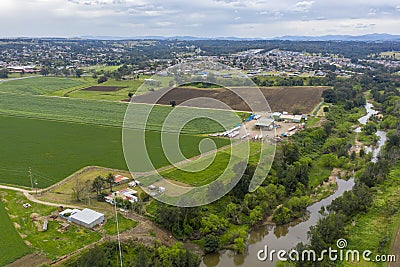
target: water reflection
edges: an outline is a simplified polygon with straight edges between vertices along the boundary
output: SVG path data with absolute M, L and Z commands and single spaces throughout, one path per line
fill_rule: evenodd
M 335 193 L 319 202 L 315 203 L 307 208 L 307 215 L 303 218 L 295 221 L 283 226 L 278 226 L 266 225 L 253 229 L 249 235 L 248 246 L 248 252 L 244 255 L 237 255 L 231 251 L 222 251 L 218 253 L 206 255 L 203 259 L 201 266 L 205 267 L 220 266 L 218 267 L 239 266 L 275 266 L 276 262 L 260 262 L 257 258 L 257 252 L 267 244 L 270 249 L 281 250 L 279 249 L 289 250 L 294 247 L 295 247 L 298 242 L 308 243 L 307 234 L 310 227 L 315 225 L 322 216 L 319 212 L 321 208 L 327 206 L 335 199 L 340 196 L 346 191 L 351 190 L 354 185 L 354 179 L 350 179 L 347 181 L 337 178 L 338 188 Z

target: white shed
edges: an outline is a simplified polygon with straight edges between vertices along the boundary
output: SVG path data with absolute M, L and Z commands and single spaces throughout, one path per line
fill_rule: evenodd
M 90 209 L 85 209 L 72 215 L 69 218 L 70 221 L 77 224 L 88 228 L 92 228 L 99 224 L 101 224 L 104 220 L 104 214 L 95 211 Z

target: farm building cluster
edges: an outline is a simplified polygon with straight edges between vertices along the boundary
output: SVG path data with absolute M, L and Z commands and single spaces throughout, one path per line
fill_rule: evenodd
M 105 202 L 109 203 L 109 204 L 113 205 L 115 204 L 114 200 L 116 199 L 120 199 L 128 201 L 133 204 L 138 202 L 139 198 L 138 195 L 138 191 L 132 189 L 132 187 L 135 187 L 140 184 L 140 181 L 136 180 L 132 180 L 132 181 L 127 177 L 125 177 L 121 175 L 117 175 L 113 176 L 115 177 L 114 183 L 115 185 L 119 185 L 127 183 L 128 184 L 128 188 L 124 188 L 117 191 L 111 193 L 107 196 L 105 198 Z M 151 185 L 147 187 L 150 192 L 150 195 L 154 197 L 165 192 L 167 190 L 163 187 L 159 187 L 154 185 Z
M 286 137 L 292 135 L 296 130 L 300 130 L 304 128 L 305 122 L 301 122 L 307 120 L 307 115 L 294 115 L 287 112 L 276 112 L 266 115 L 252 114 L 242 123 L 237 125 L 233 128 L 229 130 L 223 132 L 210 134 L 209 136 L 216 137 L 227 137 L 233 139 L 239 139 L 243 140 L 247 139 L 254 140 L 264 140 L 267 138 L 275 139 L 276 141 L 280 141 L 282 137 Z M 276 136 L 272 136 L 267 132 L 271 132 L 275 129 Z

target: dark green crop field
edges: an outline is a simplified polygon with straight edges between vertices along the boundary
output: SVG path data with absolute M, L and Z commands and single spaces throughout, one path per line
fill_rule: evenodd
M 3 266 L 14 261 L 15 260 L 27 254 L 31 251 L 28 246 L 27 246 L 19 235 L 15 228 L 6 211 L 1 200 L 0 202 L 0 222 L 2 235 L 0 239 L 0 266 Z
M 26 186 L 30 186 L 30 181 L 28 177 L 28 168 L 31 167 L 40 188 L 46 187 L 59 181 L 81 168 L 86 166 L 93 165 L 127 170 L 122 148 L 122 132 L 121 128 L 62 122 L 36 119 L 0 116 L 0 124 L 3 128 L 0 132 L 0 154 L 3 155 L 0 168 L 0 182 Z M 146 131 L 146 141 L 149 155 L 156 168 L 162 167 L 170 164 L 162 151 L 160 132 L 154 131 Z M 195 135 L 181 135 L 180 142 L 183 154 L 188 157 L 199 155 L 198 144 L 204 137 Z M 227 145 L 230 140 L 222 139 L 215 139 L 217 147 Z M 137 171 L 142 171 L 139 165 Z

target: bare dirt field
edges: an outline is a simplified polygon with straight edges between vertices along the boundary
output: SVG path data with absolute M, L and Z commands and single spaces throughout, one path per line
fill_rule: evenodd
M 259 99 L 252 99 L 252 95 L 251 90 L 256 90 L 253 88 L 233 88 L 232 91 L 224 88 L 215 88 L 209 89 L 186 87 L 178 87 L 167 92 L 167 88 L 159 90 L 135 97 L 134 101 L 138 103 L 153 103 L 169 105 L 171 101 L 176 101 L 177 106 L 188 100 L 203 97 L 213 98 L 219 100 L 228 105 L 232 109 L 240 111 L 250 111 L 249 107 L 236 93 L 242 94 L 248 96 L 253 101 L 257 102 Z M 272 111 L 285 111 L 292 112 L 295 107 L 300 108 L 302 113 L 308 113 L 312 111 L 317 104 L 321 102 L 321 96 L 323 91 L 330 87 L 264 87 L 260 89 L 268 102 Z M 200 107 L 209 108 L 213 108 L 210 103 L 207 107 L 207 102 L 202 102 Z
M 92 86 L 82 89 L 82 91 L 92 91 L 109 92 L 114 92 L 125 88 L 127 87 L 117 86 Z

